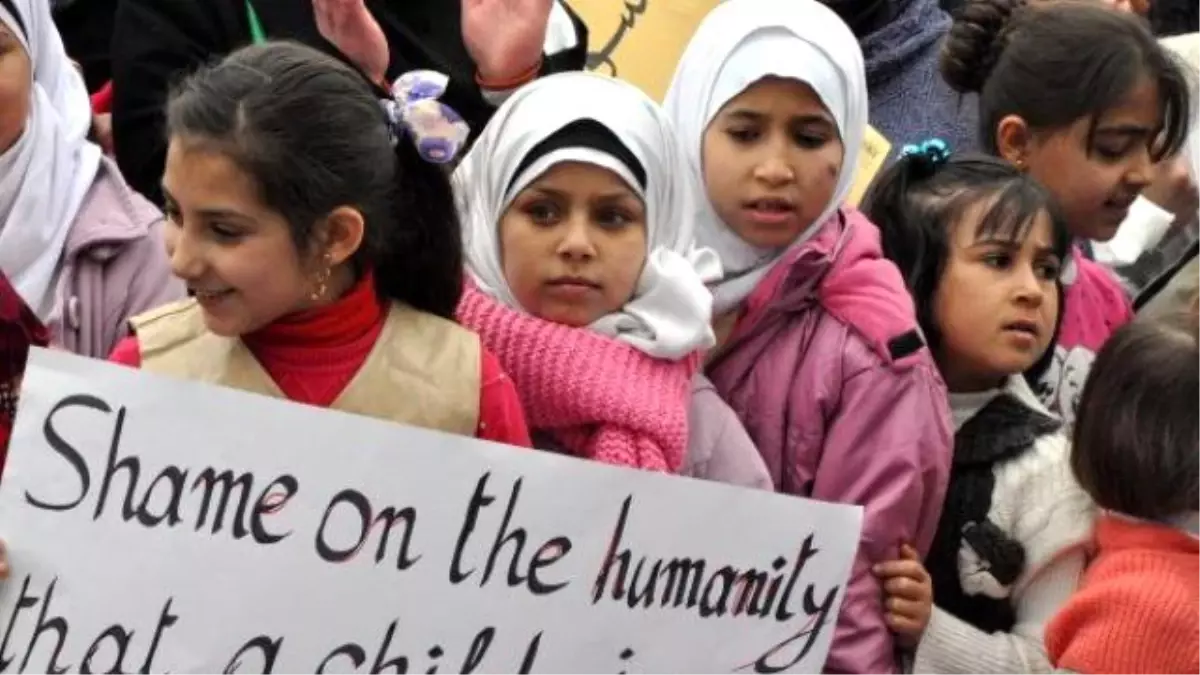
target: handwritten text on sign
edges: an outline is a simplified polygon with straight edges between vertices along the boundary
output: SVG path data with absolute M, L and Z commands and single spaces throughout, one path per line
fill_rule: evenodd
M 31 359 L 0 497 L 0 533 L 7 541 L 14 575 L 0 587 L 0 671 L 449 672 L 819 671 L 825 658 L 860 529 L 860 510 L 621 469 L 420 430 L 154 376 L 60 353 L 36 351 Z

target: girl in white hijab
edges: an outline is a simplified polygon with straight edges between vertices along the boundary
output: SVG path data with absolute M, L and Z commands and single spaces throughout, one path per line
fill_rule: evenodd
M 873 564 L 898 558 L 901 544 L 910 544 L 921 556 L 928 550 L 939 519 L 951 458 L 951 425 L 944 386 L 918 328 L 913 303 L 895 266 L 883 258 L 877 229 L 859 213 L 842 205 L 855 179 L 855 165 L 867 124 L 867 92 L 862 54 L 853 34 L 831 9 L 813 0 L 730 0 L 717 5 L 700 25 L 682 56 L 664 105 L 679 132 L 696 199 L 697 244 L 716 250 L 725 272 L 712 285 L 721 343 L 708 362 L 707 375 L 741 419 L 781 492 L 865 507 L 862 537 L 825 669 L 830 672 L 894 672 L 899 666 L 880 581 L 871 572 Z M 790 667 L 783 656 L 772 668 Z
M 125 331 L 127 317 L 183 294 L 183 288 L 170 275 L 161 235 L 161 214 L 126 187 L 115 168 L 87 138 L 91 123 L 91 109 L 83 80 L 67 58 L 45 0 L 0 0 L 0 268 L 23 298 L 49 327 L 55 343 L 85 355 L 105 357 Z
M 764 486 L 765 468 L 734 415 L 697 371 L 701 352 L 712 345 L 711 298 L 703 280 L 720 272 L 712 252 L 693 252 L 688 182 L 678 169 L 684 161 L 670 126 L 658 106 L 630 84 L 592 74 L 570 73 L 543 78 L 519 90 L 497 112 L 455 174 L 471 281 L 459 313 L 464 324 L 476 330 L 517 384 L 539 447 L 639 468 L 686 473 L 745 485 Z

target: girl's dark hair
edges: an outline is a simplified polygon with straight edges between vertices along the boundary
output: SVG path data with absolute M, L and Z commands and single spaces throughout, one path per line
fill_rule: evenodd
M 1046 213 L 1053 223 L 1053 247 L 1060 260 L 1066 260 L 1071 240 L 1063 219 L 1052 197 L 1038 182 L 1001 159 L 980 155 L 960 155 L 939 163 L 919 153 L 900 157 L 875 180 L 862 203 L 862 211 L 880 229 L 884 254 L 897 265 L 915 302 L 918 321 L 931 348 L 937 350 L 941 337 L 933 317 L 934 296 L 943 273 L 953 232 L 969 209 L 981 204 L 988 204 L 986 212 L 976 226 L 976 236 L 1021 241 L 1029 234 L 1038 215 Z
M 1196 510 L 1200 501 L 1200 427 L 1196 410 L 1200 382 L 1197 361 L 1200 356 L 1200 330 L 1193 316 L 1183 313 L 1164 318 L 1141 317 L 1117 331 L 1098 354 L 1082 393 L 1075 423 L 1071 463 L 1074 476 L 1100 507 L 1144 519 L 1158 519 Z
M 460 225 L 448 176 L 441 167 L 422 160 L 409 136 L 402 136 L 393 150 L 385 115 L 378 97 L 361 73 L 311 48 L 288 42 L 270 42 L 241 49 L 191 76 L 173 91 L 168 105 L 167 126 L 169 134 L 213 144 L 254 179 L 261 201 L 286 218 L 298 249 L 305 255 L 313 253 L 315 226 L 337 207 L 349 206 L 361 211 L 365 221 L 364 241 L 350 262 L 358 275 L 373 269 L 378 295 L 442 317 L 452 318 L 462 291 L 463 259 Z
M 1163 113 L 1162 132 L 1153 145 L 1152 156 L 1156 159 L 1172 156 L 1182 147 L 1189 127 L 1189 99 L 1186 75 L 1173 53 L 1159 45 L 1142 19 L 1131 14 L 1116 11 L 1094 0 L 1057 0 L 1050 2 L 1019 0 L 968 0 L 956 17 L 942 49 L 940 67 L 945 80 L 957 91 L 979 93 L 980 143 L 986 151 L 996 153 L 998 121 L 1011 114 L 1020 115 L 1032 129 L 1058 130 L 1086 117 L 1094 121 L 1121 102 L 1145 75 L 1157 83 Z

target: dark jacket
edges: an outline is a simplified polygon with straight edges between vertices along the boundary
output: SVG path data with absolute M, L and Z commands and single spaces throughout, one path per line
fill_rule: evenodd
M 170 86 L 201 65 L 223 56 L 251 42 L 245 0 L 121 0 L 116 14 L 112 47 L 112 64 L 114 84 L 113 126 L 118 164 L 130 185 L 161 205 L 160 181 L 165 160 L 164 108 Z M 475 68 L 461 37 L 460 5 L 458 0 L 367 0 L 368 6 L 381 25 L 391 47 L 390 78 L 412 69 L 431 69 L 448 74 L 452 80 L 442 100 L 459 112 L 472 128 L 473 136 L 480 132 L 495 109 L 485 101 L 475 81 Z M 261 24 L 268 38 L 296 40 L 338 56 L 337 50 L 319 35 L 309 0 L 252 0 Z M 586 58 L 586 27 L 575 13 L 571 14 L 579 40 L 572 49 L 545 58 L 543 73 L 582 69 Z
M 95 93 L 111 78 L 110 47 L 115 12 L 119 0 L 71 0 L 53 3 L 53 18 L 69 56 L 80 64 L 83 71 L 88 90 Z

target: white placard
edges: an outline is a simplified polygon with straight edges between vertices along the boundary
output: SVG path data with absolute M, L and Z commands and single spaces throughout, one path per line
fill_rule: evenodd
M 0 588 L 0 671 L 183 672 L 577 672 L 818 672 L 824 662 L 861 528 L 861 510 L 686 479 L 640 472 L 457 437 L 158 376 L 40 349 L 32 353 L 0 496 L 0 536 L 7 540 L 13 574 Z

